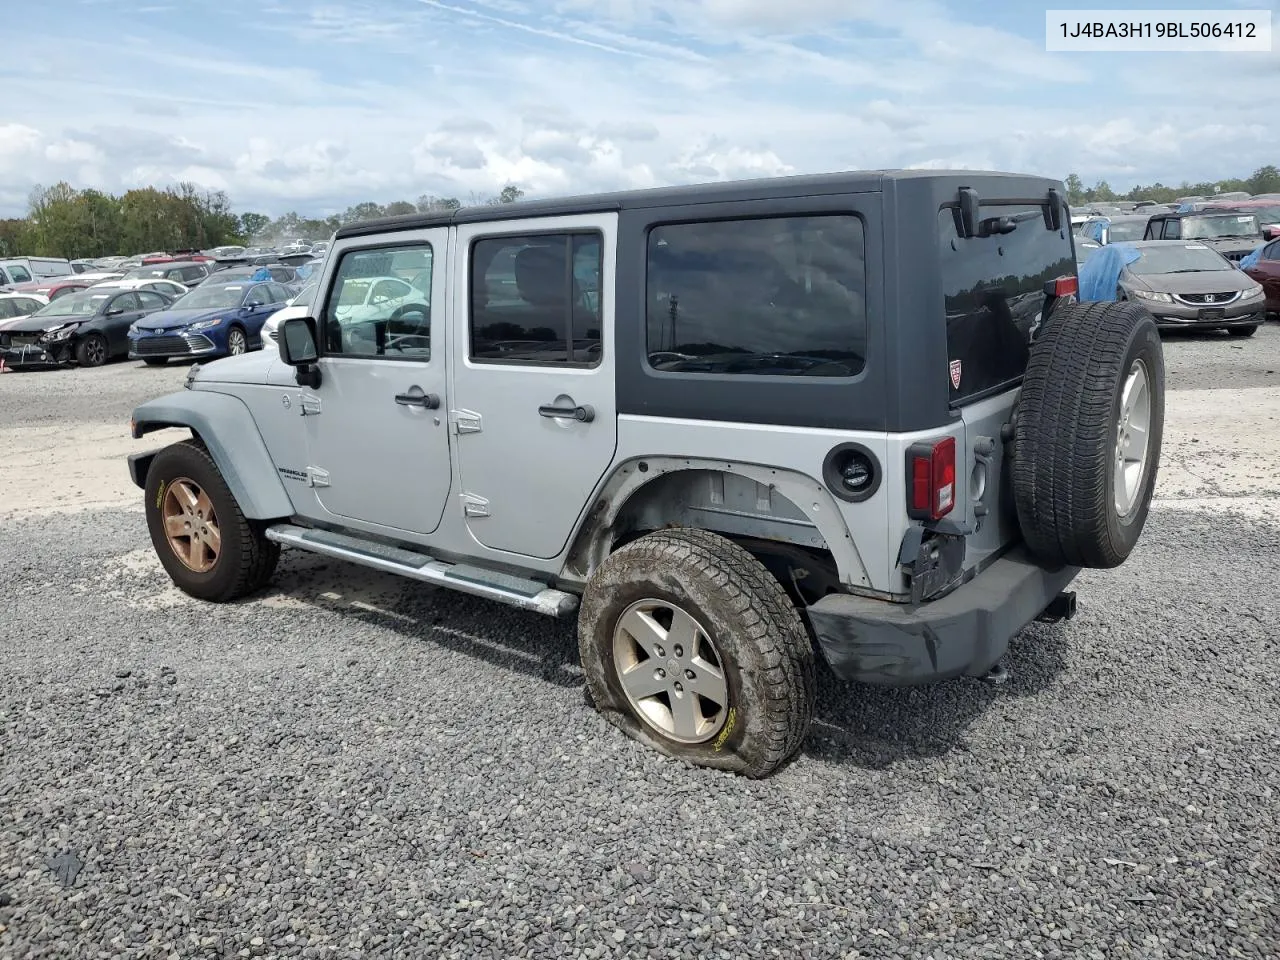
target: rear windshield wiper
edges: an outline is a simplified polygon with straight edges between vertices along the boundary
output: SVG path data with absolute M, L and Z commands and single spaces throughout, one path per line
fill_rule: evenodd
M 982 221 L 980 235 L 984 236 L 1009 234 L 1015 230 L 1020 223 L 1034 219 L 1042 219 L 1044 214 L 1040 211 L 1031 211 L 1007 216 L 986 218 Z

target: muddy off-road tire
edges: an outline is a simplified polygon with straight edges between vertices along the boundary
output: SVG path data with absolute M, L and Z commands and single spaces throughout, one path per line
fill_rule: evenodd
M 617 550 L 604 561 L 586 586 L 579 615 L 579 646 L 589 694 L 599 710 L 624 732 L 672 757 L 757 778 L 769 775 L 798 751 L 812 718 L 814 694 L 814 656 L 812 643 L 796 609 L 777 580 L 750 553 L 723 537 L 696 529 L 670 529 L 645 536 Z
M 1136 304 L 1107 302 L 1069 305 L 1054 313 L 1033 345 L 1015 416 L 1012 479 L 1017 515 L 1027 547 L 1043 564 L 1112 569 L 1125 561 L 1136 544 L 1146 520 L 1157 474 L 1164 417 L 1165 371 L 1160 337 L 1152 316 Z
M 176 443 L 160 451 L 150 465 L 145 483 L 145 509 L 149 533 L 160 561 L 176 585 L 187 594 L 211 602 L 234 601 L 267 585 L 279 558 L 279 545 L 265 538 L 261 524 L 244 516 L 209 454 L 201 444 L 194 440 Z

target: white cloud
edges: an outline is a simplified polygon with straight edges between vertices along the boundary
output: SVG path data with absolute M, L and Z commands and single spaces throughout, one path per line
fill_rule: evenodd
M 158 12 L 110 35 L 87 19 L 67 22 L 57 44 L 10 48 L 0 73 L 7 99 L 6 123 L 0 124 L 0 216 L 22 212 L 31 185 L 63 180 L 113 191 L 186 179 L 229 193 L 238 208 L 323 214 L 359 201 L 494 192 L 509 181 L 536 195 L 863 167 L 987 167 L 1128 183 L 1239 175 L 1273 160 L 1274 141 L 1265 119 L 1275 62 L 1265 57 L 1078 57 L 1044 53 L 1042 39 L 983 24 L 939 0 L 790 0 L 423 0 L 391 6 L 372 0 L 328 0 L 311 7 L 230 0 L 205 12 L 195 32 L 188 17 Z M 119 0 L 105 0 L 88 10 L 125 11 Z

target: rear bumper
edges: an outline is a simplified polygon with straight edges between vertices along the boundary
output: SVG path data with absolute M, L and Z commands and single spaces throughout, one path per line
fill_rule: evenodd
M 991 565 L 972 580 L 938 600 L 914 607 L 845 594 L 829 594 L 806 611 L 829 665 L 841 679 L 896 686 L 922 684 L 963 675 L 982 676 L 1006 653 L 1010 640 L 1029 623 L 1038 617 L 1080 572 L 1075 566 L 1050 571 L 1033 562 L 1021 547 Z

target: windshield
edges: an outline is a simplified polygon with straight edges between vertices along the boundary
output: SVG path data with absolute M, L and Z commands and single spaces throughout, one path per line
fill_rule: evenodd
M 370 286 L 373 280 L 351 279 L 346 281 L 343 285 L 338 305 L 343 306 L 358 305 L 363 303 Z
M 170 267 L 145 267 L 132 270 L 125 275 L 124 279 L 152 279 L 164 277 L 169 268 Z
M 1139 247 L 1140 259 L 1129 265 L 1128 270 L 1135 275 L 1146 275 L 1176 272 L 1211 271 L 1234 270 L 1233 266 L 1219 254 L 1205 246 L 1197 244 L 1172 244 L 1168 246 Z
M 1118 242 L 1138 240 L 1143 238 L 1147 224 L 1147 220 L 1122 221 L 1112 222 L 1108 229 L 1109 242 Z
M 50 316 L 90 316 L 96 313 L 100 306 L 110 295 L 106 293 L 91 293 L 83 292 L 65 296 L 54 301 L 38 310 L 33 316 L 45 317 Z
M 172 305 L 173 309 L 225 308 L 239 306 L 243 297 L 246 285 L 234 284 L 235 285 L 200 286 L 180 298 Z
M 1214 238 L 1260 236 L 1261 230 L 1258 219 L 1252 214 L 1225 214 L 1221 215 L 1204 215 L 1184 218 L 1182 224 L 1182 235 L 1184 239 L 1210 239 Z

